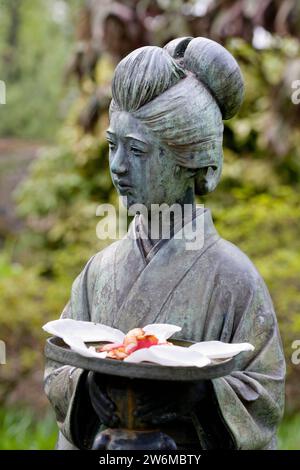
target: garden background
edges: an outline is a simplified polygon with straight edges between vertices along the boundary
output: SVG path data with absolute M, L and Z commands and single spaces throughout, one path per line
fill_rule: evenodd
M 96 206 L 103 202 L 117 203 L 117 195 L 112 186 L 108 169 L 108 152 L 105 134 L 112 73 L 117 62 L 132 49 L 147 44 L 163 45 L 175 36 L 208 36 L 228 47 L 241 65 L 246 85 L 245 101 L 237 117 L 225 123 L 223 178 L 216 191 L 200 201 L 211 208 L 217 228 L 223 237 L 238 245 L 252 259 L 267 283 L 277 312 L 288 367 L 285 417 L 279 431 L 280 449 L 300 449 L 300 367 L 292 364 L 292 343 L 300 337 L 300 104 L 293 103 L 293 82 L 300 79 L 300 2 L 296 0 L 222 0 L 131 0 L 115 3 L 105 0 L 0 0 L 0 79 L 6 82 L 6 105 L 0 105 L 0 339 L 7 343 L 7 365 L 0 365 L 0 449 L 52 449 L 56 438 L 56 424 L 42 389 L 44 332 L 40 328 L 45 322 L 58 317 L 68 299 L 72 282 L 91 255 L 103 248 L 106 243 L 96 238 Z

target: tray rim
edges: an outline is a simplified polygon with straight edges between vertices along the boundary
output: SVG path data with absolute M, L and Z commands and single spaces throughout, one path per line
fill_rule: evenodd
M 45 351 L 46 358 L 62 364 L 100 373 L 132 379 L 162 380 L 167 381 L 193 382 L 201 380 L 209 380 L 219 378 L 228 375 L 235 370 L 237 370 L 237 360 L 242 353 L 216 364 L 204 366 L 202 369 L 195 366 L 162 366 L 157 364 L 145 363 L 125 363 L 121 361 L 115 361 L 111 359 L 96 358 L 84 357 L 72 350 L 65 344 L 61 338 L 53 336 L 46 340 Z M 60 342 L 64 344 L 56 344 Z M 180 339 L 179 341 L 186 341 Z

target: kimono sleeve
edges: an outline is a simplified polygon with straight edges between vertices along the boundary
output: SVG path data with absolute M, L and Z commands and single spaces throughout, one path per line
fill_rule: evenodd
M 44 378 L 44 390 L 54 410 L 59 429 L 66 439 L 77 448 L 90 448 L 96 432 L 100 428 L 100 423 L 94 411 L 90 402 L 86 381 L 88 371 L 66 365 L 62 365 L 51 360 L 46 360 L 46 364 Z M 69 318 L 88 321 L 90 317 L 90 289 L 92 285 L 89 272 L 93 259 L 92 257 L 83 270 L 73 283 L 70 300 L 62 312 L 61 318 Z
M 233 311 L 228 313 L 228 320 L 232 325 L 232 335 L 230 343 L 251 342 L 256 348 L 251 354 L 242 352 L 237 371 L 228 376 L 216 379 L 212 381 L 215 394 L 222 417 L 235 443 L 235 449 L 271 449 L 276 448 L 276 431 L 283 413 L 284 405 L 284 395 L 285 363 L 281 340 L 271 299 L 263 279 L 259 277 L 251 288 L 242 290 L 238 294 L 242 312 L 238 315 Z

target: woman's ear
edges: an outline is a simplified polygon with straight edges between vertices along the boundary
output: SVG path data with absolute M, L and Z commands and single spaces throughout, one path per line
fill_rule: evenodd
M 214 191 L 220 180 L 222 169 L 222 162 L 217 166 L 210 166 L 204 167 L 198 170 L 195 176 L 195 193 L 200 196 L 208 193 Z

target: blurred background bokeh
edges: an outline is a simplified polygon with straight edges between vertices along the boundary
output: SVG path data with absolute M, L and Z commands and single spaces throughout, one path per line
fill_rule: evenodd
M 103 0 L 2 0 L 0 8 L 0 79 L 5 81 L 7 89 L 6 104 L 0 106 L 0 339 L 7 343 L 7 365 L 0 365 L 0 449 L 52 449 L 56 438 L 56 425 L 42 388 L 44 334 L 40 328 L 45 322 L 58 317 L 68 299 L 72 282 L 91 255 L 105 246 L 96 236 L 96 206 L 102 202 L 117 203 L 117 195 L 112 186 L 108 170 L 108 150 L 104 135 L 108 120 L 107 111 L 110 98 L 110 82 L 114 68 L 120 59 L 136 47 L 149 44 L 162 45 L 177 36 L 205 36 L 224 44 L 234 55 L 242 68 L 246 85 L 245 101 L 237 117 L 225 123 L 224 146 L 225 156 L 223 178 L 215 193 L 200 200 L 212 209 L 215 222 L 222 236 L 236 244 L 249 255 L 258 268 L 269 287 L 278 317 L 287 360 L 286 411 L 279 433 L 280 449 L 300 449 L 300 367 L 292 364 L 292 342 L 300 338 L 300 105 L 292 102 L 293 82 L 300 79 L 300 2 L 296 0 L 131 0 L 119 2 Z

